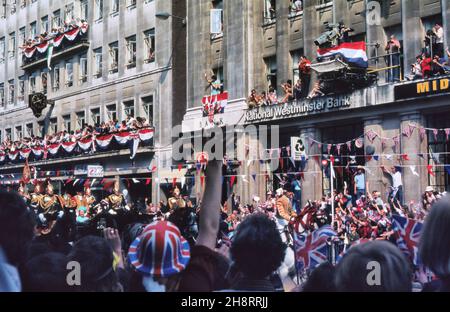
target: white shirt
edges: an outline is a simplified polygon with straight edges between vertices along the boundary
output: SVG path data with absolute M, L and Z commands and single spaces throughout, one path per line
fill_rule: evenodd
M 440 26 L 438 30 L 435 29 L 436 39 L 436 43 L 443 43 L 444 41 L 444 37 L 443 28 L 441 27 Z
M 395 188 L 399 188 L 397 187 L 402 186 L 402 178 L 401 173 L 397 171 L 396 173 L 395 171 L 395 173 L 391 175 L 393 180 L 393 187 Z

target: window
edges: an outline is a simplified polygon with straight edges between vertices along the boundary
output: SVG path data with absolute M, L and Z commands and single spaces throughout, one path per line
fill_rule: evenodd
M 102 19 L 103 17 L 103 0 L 95 0 L 95 20 L 97 21 Z
M 103 59 L 102 48 L 98 48 L 93 51 L 94 53 L 94 58 L 95 66 L 94 77 L 98 78 L 102 77 Z
M 80 57 L 80 70 L 79 68 L 80 76 L 80 82 L 82 83 L 87 81 L 87 74 L 88 68 L 87 55 L 85 54 Z
M 47 94 L 48 88 L 48 76 L 47 72 L 42 72 L 41 74 L 41 78 L 42 92 L 45 94 Z
M 16 126 L 15 129 L 15 140 L 20 140 L 24 137 L 23 136 L 22 126 Z
M 126 38 L 127 58 L 127 66 L 128 68 L 135 67 L 136 65 L 136 36 L 133 36 Z
M 151 127 L 153 124 L 153 96 L 142 97 L 142 104 L 143 110 L 145 113 L 145 117 L 148 121 Z
M 295 84 L 298 79 L 300 78 L 298 66 L 300 59 L 300 58 L 303 54 L 303 50 L 301 48 L 300 50 L 296 50 L 291 52 L 292 64 L 293 68 L 292 69 L 293 73 L 292 80 L 294 84 Z
M 61 14 L 60 10 L 57 10 L 53 12 L 52 23 L 52 28 L 59 28 L 61 25 Z
M 65 85 L 68 87 L 72 87 L 73 85 L 73 65 L 71 61 L 66 61 L 65 66 Z
M 276 17 L 276 0 L 264 0 L 264 23 L 271 23 L 275 21 Z
M 144 40 L 145 46 L 144 44 L 145 52 L 145 62 L 147 63 L 154 62 L 155 60 L 155 29 L 151 29 L 149 30 L 144 32 Z
M 5 105 L 5 96 L 4 85 L 2 82 L 0 85 L 0 107 L 4 107 Z
M 19 77 L 19 82 L 18 99 L 20 101 L 24 101 L 25 97 L 25 79 L 27 79 L 23 76 Z
M 10 142 L 12 139 L 12 129 L 10 128 L 6 129 L 5 130 L 5 139 L 9 140 Z
M 119 0 L 111 0 L 112 4 L 111 2 L 111 14 L 117 14 L 119 11 Z
M 32 22 L 31 24 L 30 22 L 30 35 L 31 39 L 34 39 L 37 35 L 37 26 L 36 22 Z
M 118 42 L 114 42 L 109 45 L 109 50 L 111 62 L 110 65 L 110 73 L 114 73 L 118 71 L 118 65 L 119 55 Z
M 50 121 L 49 126 L 50 134 L 56 134 L 58 131 L 57 122 L 57 118 L 51 118 Z
M 65 5 L 64 17 L 64 21 L 68 23 L 69 23 L 75 19 L 74 16 L 74 4 L 72 3 Z
M 80 3 L 80 10 L 81 14 L 80 15 L 81 19 L 88 20 L 88 16 L 89 12 L 88 7 L 88 0 L 82 0 Z
M 13 80 L 9 80 L 8 83 L 8 91 L 9 89 L 8 96 L 8 104 L 10 104 L 10 105 L 14 104 L 15 98 L 15 81 Z
M 5 42 L 5 38 L 3 37 L 1 38 L 0 39 L 0 63 L 4 63 L 6 55 L 5 54 L 5 46 L 6 48 Z
M 19 39 L 19 44 L 22 45 L 26 42 L 26 29 L 27 28 L 23 27 L 19 29 L 19 36 L 18 41 Z
M 101 124 L 100 108 L 94 108 L 96 109 L 91 109 L 91 121 L 93 125 L 97 125 L 97 126 Z
M 45 132 L 45 125 L 43 121 L 39 121 L 38 123 L 38 127 L 39 133 L 41 137 L 44 137 L 46 133 Z
M 136 0 L 127 0 L 128 3 L 128 7 L 129 9 L 137 7 L 136 6 Z
M 26 136 L 30 138 L 34 136 L 34 132 L 33 125 L 32 123 L 28 123 L 27 125 L 26 123 Z
M 303 11 L 303 1 L 301 0 L 290 0 L 290 15 L 293 16 L 297 15 L 301 12 Z
M 78 112 L 77 114 L 76 112 L 77 129 L 82 129 L 84 127 L 85 123 L 85 112 Z
M 41 30 L 42 34 L 44 32 L 49 32 L 49 27 L 48 16 L 45 16 L 41 18 Z
M 53 90 L 54 92 L 59 90 L 60 88 L 60 70 L 59 66 L 55 66 L 53 72 Z
M 15 32 L 14 32 L 9 35 L 9 42 L 8 53 L 10 58 L 14 58 L 15 56 L 16 47 L 15 49 L 16 43 L 16 37 Z
M 71 132 L 72 131 L 71 124 L 71 116 L 69 115 L 65 115 L 61 118 L 63 118 L 63 122 L 64 130 L 68 132 Z
M 117 115 L 116 104 L 111 104 L 106 107 L 107 111 L 107 116 L 108 120 L 117 120 Z
M 127 101 L 123 103 L 123 107 L 125 116 L 127 116 L 134 117 L 135 113 L 134 115 L 135 110 L 134 105 L 134 100 L 130 100 L 132 101 Z
M 29 87 L 30 93 L 35 93 L 36 91 L 36 77 L 33 73 L 33 75 L 29 77 Z
M 264 60 L 266 65 L 266 71 L 268 86 L 268 88 L 273 87 L 276 91 L 277 87 L 277 69 L 276 58 L 277 57 L 274 56 L 267 58 Z
M 213 1 L 213 8 L 210 13 L 210 29 L 211 37 L 212 39 L 220 37 L 223 35 L 223 1 L 221 0 L 215 0 L 217 1 Z
M 16 8 L 17 4 L 17 0 L 11 0 L 10 9 L 11 15 L 15 14 L 16 12 L 17 6 Z
M 5 18 L 6 16 L 6 0 L 2 0 L 0 4 L 0 18 Z

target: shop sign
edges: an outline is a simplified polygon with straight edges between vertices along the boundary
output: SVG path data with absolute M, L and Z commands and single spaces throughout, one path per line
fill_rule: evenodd
M 245 115 L 245 123 L 253 122 L 268 121 L 274 120 L 284 119 L 312 114 L 329 112 L 349 108 L 353 106 L 353 103 L 350 96 L 340 96 L 338 97 L 330 97 L 311 100 L 290 102 L 283 105 L 278 105 L 266 106 L 248 110 Z
M 414 83 L 404 84 L 395 86 L 395 91 L 394 89 L 395 96 L 395 100 L 401 100 L 410 98 L 425 97 L 435 95 L 444 94 L 450 92 L 450 78 L 448 77 L 446 78 L 432 79 L 425 81 L 421 81 Z

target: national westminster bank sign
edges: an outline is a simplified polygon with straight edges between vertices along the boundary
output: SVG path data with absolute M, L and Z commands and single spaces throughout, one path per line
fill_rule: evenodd
M 259 107 L 246 111 L 244 123 L 278 120 L 307 115 L 312 114 L 330 112 L 352 107 L 352 101 L 350 96 L 339 96 L 337 97 L 328 97 L 302 101 L 295 101 L 280 105 L 280 104 Z

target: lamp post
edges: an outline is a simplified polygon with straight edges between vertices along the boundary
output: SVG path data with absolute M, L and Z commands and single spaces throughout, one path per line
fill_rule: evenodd
M 155 14 L 155 17 L 159 19 L 166 20 L 170 17 L 177 19 L 181 21 L 183 25 L 186 25 L 187 23 L 187 19 L 186 17 L 182 17 L 168 13 L 169 12 L 159 12 Z

